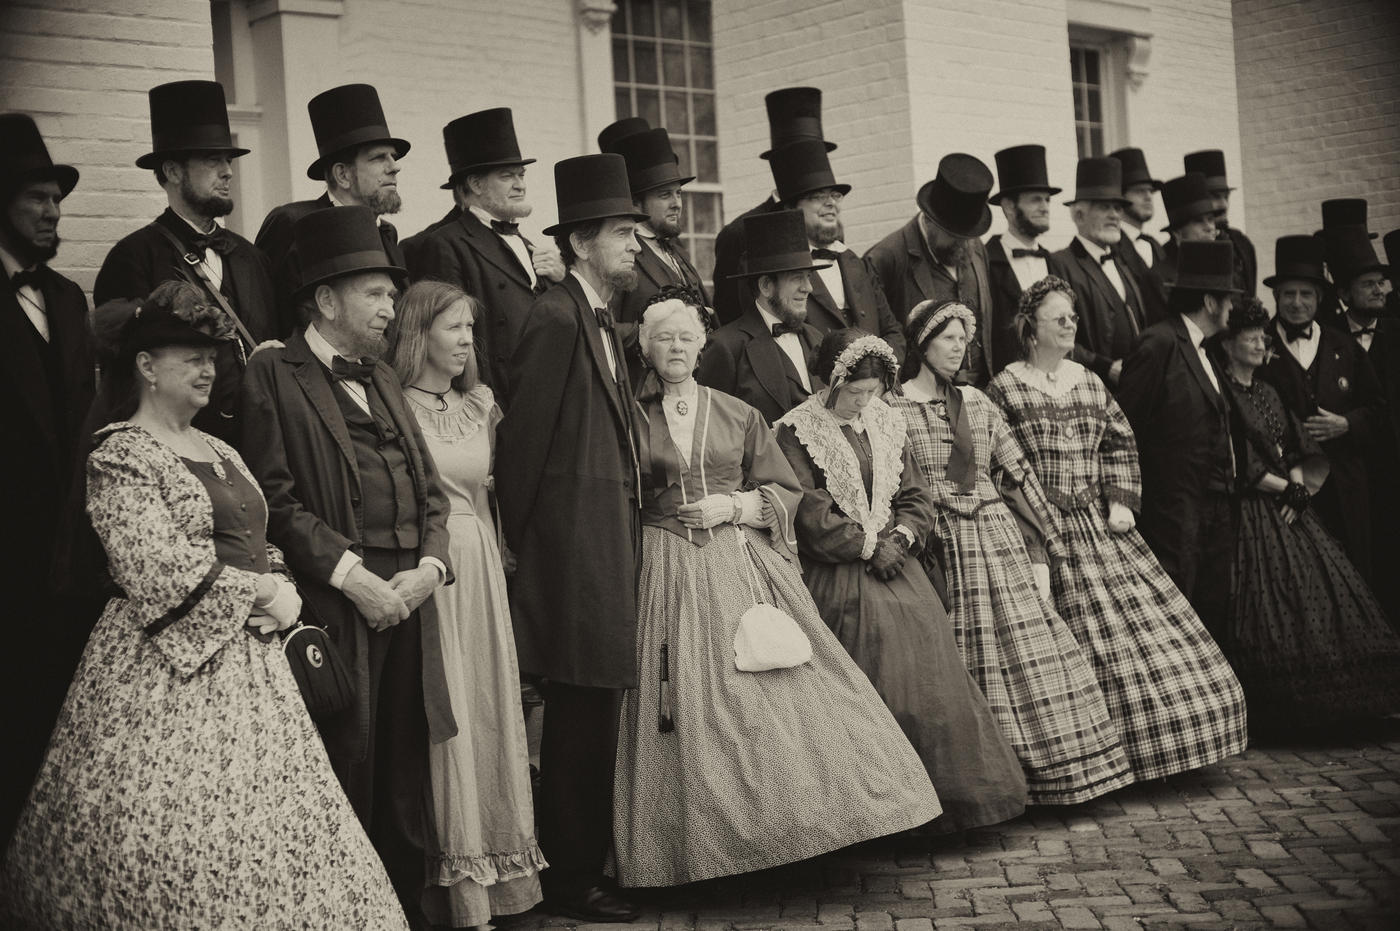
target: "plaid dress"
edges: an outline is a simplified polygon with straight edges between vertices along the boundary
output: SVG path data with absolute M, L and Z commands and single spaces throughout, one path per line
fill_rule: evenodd
M 977 481 L 971 494 L 959 494 L 956 484 L 945 476 L 953 439 L 952 427 L 938 408 L 903 397 L 891 398 L 891 406 L 904 415 L 912 454 L 928 482 L 937 507 L 935 523 L 924 552 L 924 560 L 939 559 L 948 582 L 949 612 L 959 652 L 1026 771 L 1030 801 L 1036 804 L 1077 804 L 1131 783 L 1134 779 L 1092 668 L 1065 623 L 1038 590 L 1023 537 L 992 476 L 993 468 L 1034 500 L 1038 491 L 1001 413 L 980 391 L 964 386 L 962 411 L 971 428 Z
M 988 387 L 988 395 L 1003 409 L 1045 492 L 1063 553 L 1052 574 L 1056 600 L 1076 639 L 1090 657 L 1138 781 L 1202 767 L 1244 750 L 1247 737 L 1245 701 L 1239 681 L 1189 602 L 1165 573 L 1136 528 L 1119 535 L 1107 530 L 1107 505 L 1116 502 L 1135 510 L 1140 506 L 1141 481 L 1135 439 L 1125 415 L 1097 376 L 1066 360 L 1058 374 L 1062 381 L 1059 391 L 1041 390 L 1038 374 L 1019 362 L 1000 373 Z

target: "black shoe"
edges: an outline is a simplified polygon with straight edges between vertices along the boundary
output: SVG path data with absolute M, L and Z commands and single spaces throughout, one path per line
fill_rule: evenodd
M 594 886 L 573 894 L 552 896 L 544 904 L 553 913 L 590 922 L 605 923 L 620 923 L 634 921 L 638 916 L 638 910 L 632 903 L 598 886 Z

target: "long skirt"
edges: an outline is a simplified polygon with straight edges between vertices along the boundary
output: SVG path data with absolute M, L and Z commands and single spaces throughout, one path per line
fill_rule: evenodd
M 772 548 L 763 532 L 745 527 L 746 548 L 730 527 L 703 548 L 656 526 L 644 528 L 639 600 L 639 687 L 624 693 L 614 787 L 614 831 L 618 882 L 625 887 L 674 885 L 777 866 L 924 824 L 941 813 L 939 800 L 921 762 L 867 680 L 822 623 L 793 563 Z M 812 643 L 812 661 L 795 667 L 755 673 L 738 671 L 733 640 L 741 615 L 754 604 L 753 590 L 764 603 L 776 605 L 794 619 Z M 674 729 L 661 730 L 663 688 L 669 692 L 668 712 Z M 749 560 L 759 580 L 755 590 L 749 586 Z

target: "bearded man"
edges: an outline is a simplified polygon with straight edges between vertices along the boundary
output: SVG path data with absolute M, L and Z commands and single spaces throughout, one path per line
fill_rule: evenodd
M 153 150 L 135 161 L 138 166 L 153 171 L 167 198 L 168 208 L 154 221 L 117 242 L 106 257 L 94 284 L 94 300 L 99 305 L 114 299 L 144 299 L 164 280 L 186 280 L 207 291 L 213 303 L 230 315 L 240 337 L 219 347 L 210 403 L 195 416 L 193 425 L 231 443 L 238 443 L 240 383 L 249 356 L 277 334 L 275 294 L 269 261 L 246 239 L 224 228 L 218 221 L 232 212 L 233 160 L 249 152 L 232 144 L 223 89 L 217 82 L 195 80 L 158 85 L 149 92 Z
M 1146 322 L 1150 325 L 1167 317 L 1167 289 L 1160 273 L 1165 261 L 1162 243 L 1145 229 L 1155 216 L 1155 195 L 1163 187 L 1162 182 L 1151 175 L 1143 151 L 1137 148 L 1123 148 L 1109 155 L 1122 165 L 1123 195 L 1126 201 L 1121 218 L 1122 235 L 1115 249 L 1119 260 L 1136 280 L 1144 301 Z

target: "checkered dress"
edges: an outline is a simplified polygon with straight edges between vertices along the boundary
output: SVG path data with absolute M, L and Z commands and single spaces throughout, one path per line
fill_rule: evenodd
M 1030 384 L 1019 363 L 1000 373 L 987 388 L 989 397 L 1002 407 L 1052 506 L 1050 512 L 1064 551 L 1052 574 L 1056 600 L 1076 639 L 1089 655 L 1139 782 L 1201 767 L 1242 751 L 1247 743 L 1245 698 L 1236 676 L 1185 597 L 1166 574 L 1136 529 L 1120 535 L 1108 531 L 1106 515 L 1110 502 L 1138 509 L 1141 486 L 1136 444 L 1128 421 L 1099 378 L 1078 366 L 1075 385 L 1057 398 Z
M 905 416 L 911 449 L 938 506 L 934 528 L 924 553 L 925 559 L 939 559 L 948 581 L 949 613 L 959 651 L 1026 772 L 1032 804 L 1074 804 L 1094 798 L 1134 781 L 1122 746 L 1090 664 L 1054 607 L 1040 596 L 1020 529 L 999 493 L 991 471 L 1004 472 L 1012 484 L 1022 484 L 1029 476 L 1021 453 L 998 409 L 977 389 L 963 387 L 963 409 L 972 434 L 977 478 L 973 492 L 959 495 L 956 484 L 945 477 L 953 435 L 950 424 L 933 405 L 894 397 L 891 404 Z M 1027 497 L 1038 498 L 1038 490 L 1031 486 Z

